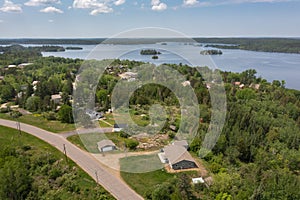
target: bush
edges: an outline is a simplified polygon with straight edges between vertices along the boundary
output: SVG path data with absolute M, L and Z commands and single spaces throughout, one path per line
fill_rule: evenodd
M 5 113 L 9 112 L 9 108 L 7 107 L 5 108 L 0 108 L 0 113 Z
M 43 113 L 43 117 L 47 119 L 48 120 L 56 120 L 57 119 L 56 114 L 55 112 L 51 111 L 49 112 Z
M 130 149 L 131 150 L 135 149 L 138 145 L 139 143 L 137 140 L 133 139 L 127 139 L 125 142 L 126 147 Z
M 15 111 L 15 110 L 10 113 L 10 114 L 13 118 L 17 118 L 22 116 L 22 113 L 18 112 L 20 111 Z
M 176 132 L 170 131 L 167 132 L 169 138 L 172 139 L 174 139 L 176 134 L 174 133 Z
M 124 138 L 128 138 L 129 136 L 129 134 L 125 132 L 121 131 L 119 135 L 120 135 L 120 137 Z
M 61 107 L 58 113 L 59 118 L 61 122 L 66 123 L 72 123 L 74 122 L 72 110 L 72 107 L 68 105 L 65 105 L 61 106 Z

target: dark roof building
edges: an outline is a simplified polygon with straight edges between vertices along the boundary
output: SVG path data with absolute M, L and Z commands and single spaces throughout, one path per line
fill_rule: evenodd
M 198 168 L 196 163 L 192 156 L 190 154 L 186 149 L 185 147 L 178 145 L 170 145 L 164 148 L 164 155 L 168 162 L 171 168 L 175 170 L 182 169 Z

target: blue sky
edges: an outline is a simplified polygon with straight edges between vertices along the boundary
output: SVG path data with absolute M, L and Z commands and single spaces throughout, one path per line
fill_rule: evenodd
M 0 0 L 0 38 L 69 38 L 108 37 L 130 29 L 146 27 L 160 27 L 173 29 L 181 32 L 189 36 L 203 36 L 207 37 L 220 36 L 249 36 L 253 37 L 262 36 L 280 36 L 285 37 L 289 36 L 300 37 L 300 0 L 138 0 L 30 0 Z

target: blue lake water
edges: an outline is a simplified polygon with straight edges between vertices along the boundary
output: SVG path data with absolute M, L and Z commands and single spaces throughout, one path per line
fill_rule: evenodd
M 204 49 L 198 44 L 168 43 L 167 45 L 155 44 L 125 45 L 113 45 L 101 44 L 97 46 L 95 45 L 61 45 L 65 47 L 71 46 L 82 47 L 82 50 L 68 50 L 64 52 L 47 52 L 43 53 L 43 56 L 56 56 L 68 58 L 95 59 L 116 58 L 134 60 L 138 61 L 151 62 L 155 64 L 171 63 L 180 64 L 178 63 L 188 64 L 192 66 L 208 66 L 211 68 L 217 68 L 226 71 L 241 72 L 247 69 L 256 69 L 258 76 L 261 76 L 269 81 L 278 80 L 286 80 L 286 87 L 300 90 L 300 54 L 277 53 L 257 52 L 253 51 L 222 49 L 223 55 L 203 56 L 199 52 Z M 152 56 L 139 55 L 140 49 L 150 49 L 152 48 L 158 50 L 163 54 L 158 55 L 159 59 L 153 61 Z

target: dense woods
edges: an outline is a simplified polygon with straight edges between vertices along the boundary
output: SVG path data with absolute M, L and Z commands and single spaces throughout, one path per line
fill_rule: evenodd
M 70 199 L 74 199 L 78 200 L 85 199 L 94 199 L 109 200 L 114 198 L 100 186 L 97 186 L 96 182 L 87 175 L 70 160 L 65 160 L 65 156 L 53 147 L 43 142 L 36 138 L 25 133 L 20 134 L 18 131 L 0 126 L 0 183 L 0 200 L 36 200 L 47 199 L 51 200 Z
M 261 77 L 257 77 L 255 70 L 250 69 L 241 73 L 227 72 L 221 72 L 227 97 L 227 105 L 226 122 L 216 146 L 212 150 L 204 159 L 206 165 L 214 181 L 210 188 L 199 185 L 192 187 L 184 175 L 162 183 L 153 188 L 149 188 L 144 195 L 147 199 L 212 199 L 300 199 L 300 149 L 300 91 L 285 88 L 285 80 L 274 80 L 271 84 Z M 49 57 L 43 58 L 38 50 L 18 47 L 19 51 L 5 51 L 0 56 L 0 102 L 5 103 L 16 104 L 34 113 L 41 113 L 50 120 L 60 120 L 66 123 L 73 123 L 71 102 L 74 80 L 83 60 Z M 42 177 L 41 182 L 52 180 L 54 185 L 60 176 L 74 176 L 73 172 L 60 165 L 58 159 L 50 157 L 51 162 L 37 157 L 45 155 L 33 154 L 31 146 L 27 147 L 20 146 L 12 147 L 0 146 L 1 150 L 0 181 L 0 194 L 3 199 L 25 199 L 34 195 L 46 195 L 54 189 L 48 188 L 42 188 L 44 193 L 36 186 L 38 182 L 37 177 L 41 171 Z M 170 64 L 169 66 L 183 75 L 194 90 L 201 110 L 199 127 L 196 137 L 190 145 L 190 151 L 198 154 L 209 125 L 212 112 L 211 107 L 210 90 L 219 87 L 221 82 L 208 67 L 193 68 L 185 65 Z M 114 60 L 99 81 L 95 94 L 96 107 L 98 111 L 105 111 L 111 108 L 110 96 L 115 86 L 121 79 L 119 75 L 132 70 L 142 63 L 128 60 Z M 163 86 L 153 84 L 141 87 L 130 97 L 130 108 L 135 112 L 149 109 L 150 105 L 159 103 L 172 108 L 180 106 L 178 100 L 171 90 Z M 171 109 L 168 114 L 168 123 L 161 132 L 165 134 L 170 134 L 169 125 L 180 126 L 180 114 Z M 10 185 L 6 185 L 9 181 L 9 173 L 15 174 L 22 185 L 16 197 L 12 196 L 19 182 L 14 182 Z M 33 63 L 24 67 L 7 67 L 13 64 L 18 65 L 24 62 Z M 81 76 L 92 78 L 94 71 L 88 71 Z M 78 188 L 66 183 L 66 187 L 70 187 L 71 192 L 77 192 Z M 51 96 L 57 94 L 61 95 L 58 102 Z M 207 74 L 205 82 L 200 71 Z M 9 109 L 3 109 L 2 112 L 9 112 Z M 40 199 L 35 196 L 27 199 Z

